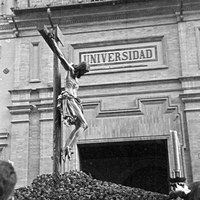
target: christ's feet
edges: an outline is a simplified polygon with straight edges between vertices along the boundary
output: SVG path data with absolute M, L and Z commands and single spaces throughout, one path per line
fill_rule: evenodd
M 67 156 L 68 160 L 71 160 L 72 154 L 74 154 L 74 153 L 71 147 L 68 146 L 63 150 L 62 157 L 65 162 Z

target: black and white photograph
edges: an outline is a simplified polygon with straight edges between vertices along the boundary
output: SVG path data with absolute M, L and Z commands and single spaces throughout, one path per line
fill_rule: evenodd
M 0 0 L 0 200 L 200 200 L 200 0 Z

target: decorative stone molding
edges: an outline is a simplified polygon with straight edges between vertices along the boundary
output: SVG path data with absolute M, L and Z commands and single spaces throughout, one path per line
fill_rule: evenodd
M 39 92 L 38 93 L 38 97 L 34 97 L 31 95 L 32 91 L 31 89 L 14 90 L 10 91 L 11 95 L 12 105 L 8 106 L 7 106 L 10 112 L 11 116 L 11 123 L 21 123 L 28 122 L 29 124 L 29 116 L 31 112 L 40 112 L 41 114 L 41 120 L 52 120 L 52 118 L 51 114 L 53 111 L 53 101 L 51 88 L 39 88 L 33 91 Z M 49 117 L 47 117 L 47 113 L 51 113 Z
M 197 54 L 198 62 L 198 66 L 200 70 L 200 27 L 195 27 L 195 32 L 196 40 L 197 50 L 198 56 Z
M 184 110 L 184 112 L 200 112 L 200 106 L 199 108 L 200 100 L 200 93 L 185 93 L 187 94 L 182 94 L 178 95 L 180 96 L 180 98 L 184 104 L 185 105 Z
M 184 92 L 189 94 L 194 93 L 195 93 L 195 94 L 200 92 L 200 76 L 196 75 L 198 76 L 190 76 L 180 77 L 179 79 L 182 84 L 182 88 Z M 182 95 L 183 94 L 179 95 L 182 96 Z
M 87 22 L 87 23 L 92 22 L 98 22 L 111 21 L 115 20 L 117 21 L 125 19 L 125 20 L 137 18 L 137 21 L 140 17 L 144 20 L 145 15 L 147 19 L 150 17 L 155 16 L 158 11 L 155 7 L 147 5 L 147 7 L 142 6 L 137 4 L 137 2 L 124 4 L 124 2 L 116 1 L 117 3 L 113 5 L 113 0 L 108 2 L 101 2 L 88 4 L 67 5 L 51 6 L 52 13 L 54 13 L 53 18 L 54 23 L 63 24 L 63 25 L 68 24 L 68 25 Z M 46 5 L 42 7 L 26 8 L 22 9 L 18 8 L 14 8 L 13 11 L 16 15 L 16 22 L 20 28 L 33 26 L 37 27 L 38 23 L 44 24 L 47 23 L 47 18 L 46 20 L 44 16 L 47 8 Z M 178 10 L 177 4 L 167 4 L 165 5 L 160 5 L 158 14 L 162 13 L 162 15 L 168 18 L 175 19 L 171 12 L 173 10 Z M 93 11 L 96 6 L 99 8 Z M 32 17 L 28 14 L 31 12 Z M 80 10 L 77 15 L 77 10 Z M 38 16 L 42 16 L 39 19 Z M 103 9 L 99 9 L 101 7 Z M 80 16 L 80 12 L 82 13 Z M 191 10 L 191 4 L 190 7 Z
M 1 130 L 0 131 L 0 159 L 4 160 L 8 158 L 7 157 L 5 149 L 8 145 L 8 141 L 9 133 L 5 131 Z
M 9 133 L 4 131 L 1 131 L 0 129 L 0 146 L 7 146 L 7 143 L 5 142 L 8 138 L 9 137 Z
M 95 104 L 99 106 L 99 112 L 97 116 L 97 118 L 106 117 L 122 116 L 139 115 L 144 115 L 143 111 L 142 110 L 142 104 L 146 105 L 151 104 L 161 104 L 165 103 L 166 110 L 165 113 L 171 113 L 175 111 L 176 111 L 178 115 L 178 106 L 176 105 L 170 105 L 169 100 L 170 102 L 169 97 L 163 97 L 159 98 L 160 97 L 156 98 L 147 98 L 137 99 L 136 103 L 136 107 L 128 109 L 122 109 L 110 110 L 106 110 L 102 109 L 101 102 L 98 103 L 100 104 Z

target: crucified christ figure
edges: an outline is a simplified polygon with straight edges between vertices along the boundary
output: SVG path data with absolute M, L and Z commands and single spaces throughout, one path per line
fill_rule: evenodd
M 85 119 L 83 114 L 83 110 L 80 99 L 77 97 L 77 93 L 79 86 L 78 79 L 83 75 L 88 72 L 89 72 L 90 68 L 85 62 L 81 62 L 79 65 L 69 64 L 66 59 L 64 55 L 58 46 L 54 36 L 51 32 L 48 32 L 47 34 L 49 38 L 49 45 L 55 54 L 57 55 L 66 71 L 65 82 L 65 89 L 58 97 L 58 103 L 57 105 L 60 111 L 65 125 L 69 126 L 74 124 L 75 128 L 70 134 L 65 143 L 65 145 L 63 149 L 62 150 L 62 158 L 65 162 L 66 157 L 70 160 L 73 152 L 72 149 L 74 145 L 79 134 L 83 133 L 88 127 L 88 125 Z

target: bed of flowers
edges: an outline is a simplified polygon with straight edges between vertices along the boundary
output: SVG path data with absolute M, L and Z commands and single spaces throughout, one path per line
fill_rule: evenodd
M 81 171 L 71 171 L 60 175 L 43 174 L 34 179 L 30 186 L 26 187 L 19 188 L 15 190 L 14 197 L 15 200 L 168 200 L 168 195 L 161 194 L 153 192 L 147 191 L 137 188 L 133 188 L 109 182 L 97 180 L 88 175 Z

